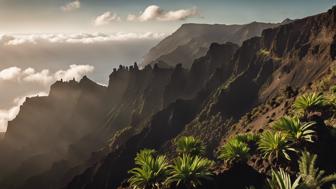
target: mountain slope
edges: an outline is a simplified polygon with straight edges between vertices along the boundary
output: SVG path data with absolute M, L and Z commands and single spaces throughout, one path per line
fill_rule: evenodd
M 221 43 L 230 42 L 241 45 L 243 41 L 252 37 L 259 36 L 264 29 L 278 26 L 279 24 L 253 22 L 245 25 L 222 25 L 218 24 L 214 25 L 202 24 L 184 24 L 174 33 L 163 40 L 156 46 L 152 48 L 144 58 L 143 66 L 144 65 L 159 63 L 160 66 L 169 66 L 173 67 L 176 65 L 181 63 L 186 68 L 190 68 L 194 60 L 205 55 L 212 42 Z
M 301 87 L 314 81 L 326 74 L 334 61 L 336 26 L 336 7 L 326 13 L 302 19 L 277 28 L 265 30 L 262 36 L 245 41 L 235 54 L 230 64 L 218 69 L 209 79 L 207 84 L 196 97 L 191 100 L 178 100 L 152 117 L 147 129 L 129 139 L 124 145 L 112 152 L 104 159 L 77 177 L 68 185 L 68 189 L 76 189 L 80 188 L 91 189 L 96 187 L 104 189 L 117 187 L 127 177 L 127 170 L 132 166 L 132 160 L 138 150 L 145 148 L 151 148 L 168 153 L 173 140 L 179 135 L 196 135 L 209 145 L 208 153 L 210 157 L 220 140 L 233 134 L 234 126 L 244 114 L 249 112 L 256 106 L 281 94 L 279 90 L 288 86 Z M 232 73 L 227 77 L 224 73 Z M 316 50 L 316 45 L 320 47 Z
M 4 155 L 0 157 L 1 187 L 5 189 L 43 189 L 47 188 L 90 189 L 103 189 L 118 188 L 128 177 L 127 171 L 133 166 L 133 158 L 138 151 L 144 148 L 153 148 L 164 153 L 173 154 L 173 140 L 182 135 L 194 135 L 200 138 L 208 145 L 207 156 L 212 157 L 221 140 L 227 140 L 230 135 L 249 129 L 259 131 L 258 124 L 265 120 L 257 120 L 253 111 L 257 107 L 268 114 L 273 113 L 261 105 L 266 104 L 283 93 L 281 89 L 302 88 L 310 83 L 315 82 L 330 71 L 330 66 L 335 63 L 336 47 L 336 7 L 325 13 L 291 22 L 275 28 L 263 30 L 261 37 L 254 37 L 243 42 L 240 48 L 232 43 L 212 44 L 203 57 L 195 60 L 189 70 L 177 63 L 174 68 L 164 68 L 147 66 L 141 71 L 136 64 L 130 67 L 121 66 L 111 74 L 108 87 L 99 86 L 85 77 L 79 82 L 74 81 L 66 82 L 60 81 L 54 84 L 48 97 L 38 97 L 30 99 L 23 105 L 17 118 L 9 124 L 8 132 L 0 145 L 0 149 Z M 250 118 L 247 129 L 244 120 Z M 249 178 L 249 172 L 243 172 L 246 176 L 240 178 Z M 224 185 L 218 185 L 219 189 Z M 221 35 L 219 30 L 217 36 Z

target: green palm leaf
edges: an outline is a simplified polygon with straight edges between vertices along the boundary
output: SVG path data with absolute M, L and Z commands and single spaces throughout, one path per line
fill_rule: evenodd
M 324 184 L 336 181 L 336 174 L 333 174 L 325 176 L 325 171 L 315 167 L 317 156 L 318 155 L 314 154 L 313 155 L 308 152 L 303 152 L 301 157 L 299 161 L 299 167 L 300 175 L 302 178 L 304 184 L 304 188 L 311 189 L 320 189 Z
M 275 131 L 280 131 L 285 133 L 288 134 L 289 139 L 295 142 L 307 141 L 308 142 L 313 142 L 313 138 L 315 131 L 311 128 L 313 127 L 315 123 L 314 122 L 302 123 L 301 123 L 299 119 L 295 117 L 294 118 L 285 116 L 281 118 L 273 124 L 273 129 L 277 130 Z
M 291 159 L 288 153 L 291 151 L 297 151 L 292 147 L 291 147 L 288 141 L 287 135 L 284 134 L 280 132 L 279 132 L 266 131 L 261 134 L 261 137 L 258 143 L 258 148 L 262 153 L 263 155 L 269 159 L 275 158 L 276 159 L 280 159 L 278 158 L 283 157 L 287 159 L 287 160 L 291 160 Z
M 135 158 L 135 163 L 137 166 L 128 172 L 132 175 L 128 181 L 133 188 L 137 188 L 141 189 L 146 188 L 157 188 L 162 185 L 167 177 L 169 172 L 168 173 L 169 166 L 167 158 L 164 156 L 159 156 L 155 157 L 154 154 L 155 150 L 143 150 L 139 152 Z
M 308 111 L 312 111 L 313 109 L 321 107 L 325 105 L 325 98 L 322 96 L 324 95 L 313 93 L 310 93 L 300 96 L 295 100 L 294 105 L 295 109 L 296 109 L 299 111 L 305 112 Z
M 204 154 L 205 150 L 205 147 L 202 141 L 192 136 L 185 136 L 180 138 L 174 143 L 176 144 L 177 152 L 180 154 L 188 154 L 194 156 L 196 155 L 200 155 Z
M 289 174 L 287 173 L 282 169 L 276 171 L 272 170 L 272 178 L 267 180 L 267 185 L 269 189 L 295 189 L 299 188 L 300 179 L 302 179 L 299 177 L 292 183 L 291 179 Z
M 241 141 L 239 138 L 234 138 L 230 140 L 227 143 L 222 146 L 219 152 L 219 158 L 225 161 L 230 164 L 241 162 L 246 162 L 250 156 L 250 149 L 246 143 Z
M 195 188 L 201 185 L 202 184 L 201 180 L 208 180 L 212 178 L 212 174 L 210 170 L 214 163 L 212 161 L 205 158 L 202 158 L 198 156 L 192 156 L 183 154 L 182 157 L 178 157 L 174 162 L 173 166 L 171 167 L 170 174 L 171 176 L 167 179 L 167 183 L 170 184 L 175 183 L 177 187 L 178 186 L 182 185 L 186 187 L 187 188 Z

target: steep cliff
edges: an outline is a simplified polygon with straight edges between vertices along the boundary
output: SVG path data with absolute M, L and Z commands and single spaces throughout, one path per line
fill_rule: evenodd
M 133 165 L 133 158 L 140 149 L 152 148 L 167 154 L 173 154 L 172 141 L 182 135 L 193 135 L 202 139 L 207 145 L 207 154 L 210 158 L 222 140 L 235 133 L 249 129 L 259 132 L 258 123 L 270 119 L 258 119 L 252 115 L 255 109 L 270 102 L 274 104 L 273 100 L 283 93 L 283 89 L 291 94 L 287 98 L 293 98 L 290 88 L 300 88 L 319 79 L 330 71 L 330 66 L 335 62 L 336 48 L 336 6 L 328 12 L 298 20 L 273 28 L 264 30 L 261 36 L 246 40 L 268 25 L 253 23 L 246 29 L 242 26 L 222 26 L 224 31 L 214 28 L 216 35 L 212 35 L 210 39 L 219 42 L 227 41 L 228 36 L 242 46 L 231 43 L 220 44 L 207 42 L 210 47 L 202 56 L 188 52 L 195 60 L 188 70 L 178 60 L 174 60 L 174 67 L 165 68 L 155 65 L 139 69 L 136 63 L 129 67 L 122 66 L 113 70 L 107 87 L 100 86 L 85 77 L 79 82 L 73 81 L 67 82 L 59 81 L 52 85 L 49 96 L 26 99 L 16 119 L 9 123 L 8 131 L 4 139 L 0 143 L 0 150 L 5 154 L 0 157 L 1 174 L 0 186 L 5 189 L 43 189 L 48 188 L 59 189 L 63 188 L 74 189 L 105 189 L 118 188 L 128 176 L 127 172 Z M 202 42 L 198 37 L 209 32 L 199 25 L 182 26 L 192 28 L 193 34 L 184 29 L 178 32 L 180 37 L 187 36 L 196 36 L 195 43 Z M 164 47 L 155 49 L 166 53 L 171 48 L 176 47 L 176 40 L 171 37 L 161 43 L 168 43 L 166 51 Z M 194 44 L 186 39 L 183 45 L 189 46 Z M 265 109 L 265 113 L 273 115 L 273 112 Z M 236 174 L 240 171 L 230 170 Z
M 318 79 L 328 72 L 334 60 L 335 47 L 334 42 L 336 32 L 335 27 L 336 7 L 322 14 L 306 18 L 272 29 L 265 30 L 261 37 L 256 37 L 245 41 L 237 51 L 228 65 L 224 64 L 211 75 L 196 97 L 189 100 L 178 100 L 152 117 L 147 127 L 141 133 L 130 138 L 125 144 L 114 150 L 104 159 L 78 176 L 68 185 L 69 189 L 83 188 L 87 189 L 100 188 L 116 188 L 127 176 L 127 170 L 132 166 L 132 160 L 138 150 L 145 148 L 151 148 L 168 153 L 173 139 L 179 135 L 194 135 L 200 137 L 208 146 L 208 155 L 212 156 L 214 150 L 218 145 L 221 139 L 228 137 L 235 129 L 236 124 L 244 114 L 250 111 L 259 104 L 264 103 L 276 96 L 280 95 L 280 90 L 288 86 L 297 87 L 302 87 Z M 183 74 L 179 65 L 175 75 Z
M 211 44 L 215 42 L 218 43 L 222 43 L 231 42 L 240 45 L 246 40 L 256 36 L 260 36 L 262 31 L 267 28 L 276 27 L 282 23 L 277 24 L 253 22 L 245 25 L 227 25 L 217 24 L 213 25 L 203 24 L 184 24 L 175 32 L 162 41 L 156 46 L 152 48 L 144 58 L 143 65 L 153 64 L 158 63 L 162 67 L 175 67 L 175 65 L 180 64 L 186 68 L 190 68 L 194 60 L 203 56 L 206 54 Z

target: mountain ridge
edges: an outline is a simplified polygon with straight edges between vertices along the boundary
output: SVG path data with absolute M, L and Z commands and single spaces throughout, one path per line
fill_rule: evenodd
M 173 67 L 180 63 L 186 68 L 190 68 L 194 59 L 200 58 L 206 54 L 207 50 L 213 42 L 221 43 L 230 42 L 241 45 L 243 41 L 252 37 L 259 36 L 264 29 L 278 26 L 283 23 L 273 23 L 251 22 L 252 23 L 238 25 L 238 24 L 229 25 L 223 24 L 193 24 L 195 23 L 184 24 L 175 32 L 160 42 L 157 46 L 153 47 L 145 57 L 142 65 L 154 64 L 157 63 L 161 66 Z
M 10 123 L 8 139 L 26 147 L 30 152 L 51 151 L 66 146 L 62 151 L 62 157 L 50 162 L 41 162 L 41 168 L 33 174 L 23 172 L 17 175 L 17 169 L 11 179 L 0 181 L 3 187 L 10 189 L 44 189 L 50 187 L 57 189 L 63 188 L 74 189 L 104 189 L 120 187 L 128 176 L 127 172 L 133 165 L 133 158 L 140 149 L 151 148 L 168 154 L 173 152 L 173 141 L 181 135 L 193 135 L 201 139 L 209 146 L 206 150 L 208 156 L 212 157 L 215 150 L 221 142 L 237 132 L 251 130 L 259 131 L 256 123 L 248 121 L 247 128 L 242 122 L 253 114 L 254 108 L 263 107 L 261 111 L 271 114 L 262 104 L 267 104 L 287 90 L 288 94 L 289 88 L 302 88 L 317 80 L 330 71 L 330 66 L 335 62 L 336 40 L 336 6 L 327 12 L 295 21 L 275 28 L 263 30 L 261 37 L 254 37 L 243 42 L 240 47 L 232 43 L 212 44 L 206 55 L 196 60 L 188 71 L 179 63 L 173 68 L 162 68 L 157 65 L 139 69 L 136 63 L 129 67 L 122 66 L 112 71 L 108 87 L 96 85 L 85 77 L 79 83 L 75 81 L 66 82 L 60 81 L 53 85 L 49 97 L 32 98 L 25 103 L 18 117 Z M 10 163 L 17 154 L 23 155 L 29 159 L 22 160 L 23 164 L 33 166 L 36 161 L 40 159 L 39 154 L 33 156 L 15 150 L 8 154 L 8 159 L 0 157 L 2 164 Z M 25 126 L 36 131 L 32 137 L 21 131 Z M 63 130 L 52 136 L 43 133 L 43 129 L 52 130 Z M 22 135 L 28 140 L 15 139 L 16 132 Z M 41 146 L 29 146 L 32 140 L 35 143 L 45 143 Z M 67 143 L 59 145 L 58 138 L 66 139 Z M 2 151 L 7 150 L 1 142 L 0 147 Z M 41 117 L 47 119 L 40 124 Z M 26 106 L 35 103 L 39 103 L 35 106 Z M 48 106 L 48 111 L 42 108 Z M 55 144 L 50 150 L 50 144 Z M 30 113 L 37 116 L 32 118 Z M 79 130 L 86 132 L 75 132 Z

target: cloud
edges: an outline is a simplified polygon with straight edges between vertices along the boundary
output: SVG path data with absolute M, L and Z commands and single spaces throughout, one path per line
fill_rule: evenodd
M 96 18 L 94 22 L 94 25 L 97 26 L 101 26 L 106 25 L 112 22 L 120 22 L 121 20 L 121 19 L 116 13 L 106 12 Z
M 24 77 L 23 80 L 27 82 L 33 82 L 40 83 L 46 85 L 47 85 L 53 82 L 54 81 L 54 77 L 50 75 L 50 71 L 47 69 L 45 69 L 40 72 L 35 72 L 35 70 L 31 68 L 27 68 L 23 73 L 25 76 L 25 74 L 28 75 Z
M 62 10 L 66 12 L 74 11 L 75 10 L 80 8 L 81 4 L 79 0 L 75 0 L 75 1 L 69 3 L 64 6 L 61 7 Z
M 7 128 L 8 121 L 10 121 L 14 119 L 16 117 L 20 110 L 20 106 L 24 103 L 27 97 L 45 96 L 49 95 L 45 92 L 38 92 L 40 93 L 31 94 L 20 97 L 18 97 L 13 100 L 14 106 L 9 109 L 0 109 L 0 132 L 5 132 Z
M 185 20 L 192 17 L 198 17 L 201 15 L 196 7 L 189 9 L 182 9 L 171 11 L 166 11 L 156 5 L 150 5 L 142 12 L 138 15 L 130 14 L 127 18 L 128 21 L 138 21 L 143 22 L 156 20 L 157 21 L 174 21 Z
M 86 44 L 106 42 L 136 40 L 160 39 L 167 35 L 164 33 L 155 33 L 151 32 L 139 33 L 127 33 L 120 32 L 111 34 L 97 33 L 86 33 L 64 34 L 28 34 L 6 35 L 0 35 L 0 45 L 10 46 L 14 46 L 26 44 L 33 44 L 50 43 L 54 44 L 67 43 L 71 43 Z
M 61 70 L 56 72 L 55 74 L 55 78 L 58 80 L 62 79 L 67 81 L 72 79 L 79 80 L 85 75 L 94 71 L 94 67 L 89 65 L 70 65 L 70 69 L 66 70 Z
M 20 75 L 21 69 L 17 67 L 11 67 L 6 69 L 5 69 L 1 71 L 0 72 L 0 80 L 11 80 L 18 79 L 17 77 Z
M 94 66 L 88 65 L 80 65 L 72 64 L 74 65 L 70 65 L 68 69 L 64 70 L 59 70 L 54 73 L 50 73 L 49 69 L 44 69 L 39 72 L 35 71 L 36 70 L 32 68 L 28 68 L 22 71 L 22 69 L 17 67 L 13 67 L 7 68 L 1 71 L 0 72 L 0 82 L 2 81 L 6 81 L 11 80 L 16 81 L 19 83 L 24 83 L 22 82 L 31 83 L 35 83 L 42 84 L 47 86 L 56 81 L 56 80 L 60 80 L 62 79 L 66 81 L 72 80 L 74 77 L 77 81 L 79 80 L 85 75 L 93 72 L 94 70 Z

